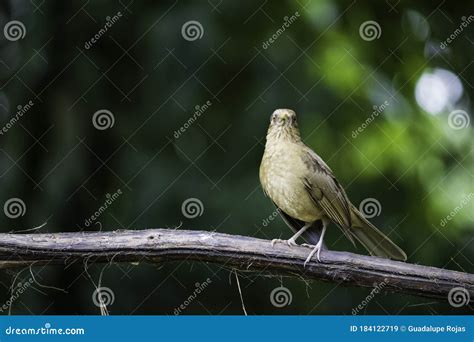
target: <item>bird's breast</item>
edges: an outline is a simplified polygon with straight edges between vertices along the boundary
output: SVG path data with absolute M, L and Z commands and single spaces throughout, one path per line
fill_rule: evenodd
M 298 154 L 297 149 L 289 144 L 284 144 L 288 146 L 279 149 L 278 146 L 266 147 L 260 168 L 260 180 L 263 188 L 266 193 L 280 209 L 290 216 L 305 222 L 312 222 L 321 218 L 321 211 L 315 204 L 306 190 L 303 182 L 306 172 L 306 167 Z

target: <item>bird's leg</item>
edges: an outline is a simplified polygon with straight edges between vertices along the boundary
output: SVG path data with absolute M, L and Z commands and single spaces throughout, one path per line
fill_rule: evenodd
M 278 242 L 282 242 L 287 243 L 290 247 L 292 246 L 296 246 L 296 239 L 302 235 L 312 224 L 313 223 L 307 223 L 297 232 L 289 239 L 287 240 L 277 239 L 273 239 L 271 242 L 272 246 L 274 246 L 274 244 Z
M 323 226 L 320 238 L 318 242 L 307 258 L 304 263 L 304 268 L 306 265 L 311 259 L 314 255 L 315 253 L 317 256 L 318 261 L 320 261 L 320 252 L 322 248 L 323 244 L 323 240 L 326 229 L 326 225 L 323 221 Z
M 296 239 L 300 237 L 312 224 L 312 222 L 308 223 L 307 223 L 297 232 L 289 239 L 287 240 L 287 244 L 290 246 L 296 246 Z

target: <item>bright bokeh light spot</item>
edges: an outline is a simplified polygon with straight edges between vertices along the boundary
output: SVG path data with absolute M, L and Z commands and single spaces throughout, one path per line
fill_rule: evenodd
M 447 109 L 451 108 L 460 98 L 462 96 L 463 90 L 462 84 L 459 78 L 453 73 L 444 69 L 436 69 L 431 72 L 424 72 L 416 84 L 415 93 L 416 100 L 420 107 L 424 109 L 428 113 L 436 115 Z

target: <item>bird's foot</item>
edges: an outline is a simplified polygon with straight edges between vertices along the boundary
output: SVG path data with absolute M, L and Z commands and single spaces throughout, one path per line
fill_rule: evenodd
M 299 246 L 307 247 L 312 249 L 315 248 L 315 245 L 307 244 L 308 243 L 304 243 Z
M 314 248 L 310 253 L 304 263 L 304 267 L 306 267 L 306 264 L 311 260 L 314 255 L 315 254 L 316 254 L 318 262 L 320 262 L 320 255 L 322 244 L 322 239 L 319 241 Z

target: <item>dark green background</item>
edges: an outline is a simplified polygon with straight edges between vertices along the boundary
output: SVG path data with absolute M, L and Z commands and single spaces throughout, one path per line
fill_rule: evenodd
M 104 202 L 108 193 L 124 192 L 99 219 L 104 230 L 162 227 L 208 230 L 266 238 L 289 237 L 290 231 L 279 218 L 264 226 L 263 222 L 275 209 L 262 193 L 257 176 L 270 114 L 277 108 L 292 108 L 298 113 L 303 139 L 330 165 L 356 206 L 365 198 L 376 198 L 383 211 L 372 220 L 407 252 L 410 262 L 473 273 L 473 200 L 444 227 L 439 224 L 473 189 L 473 128 L 454 130 L 448 124 L 448 113 L 454 109 L 472 110 L 474 76 L 474 23 L 443 50 L 438 46 L 461 25 L 462 17 L 474 14 L 470 2 L 396 1 L 182 1 L 112 1 L 7 1 L 1 2 L 0 25 L 18 19 L 26 26 L 26 38 L 12 43 L 2 36 L 0 52 L 0 125 L 9 122 L 17 106 L 32 100 L 35 104 L 0 140 L 1 205 L 10 198 L 21 198 L 27 207 L 25 215 L 14 220 L 0 214 L 2 231 L 21 231 L 48 222 L 39 232 L 84 231 L 84 223 Z M 213 281 L 183 314 L 242 314 L 240 299 L 232 270 L 211 264 L 179 262 L 162 265 L 98 264 L 90 263 L 87 270 L 96 284 L 103 269 L 102 285 L 113 290 L 116 300 L 108 308 L 111 314 L 170 314 L 194 291 L 195 282 Z M 239 275 L 248 314 L 349 314 L 369 294 L 370 289 L 340 286 L 336 283 L 273 278 L 252 273 Z M 80 263 L 65 266 L 33 267 L 36 280 L 43 285 L 66 289 L 66 293 L 34 284 L 13 304 L 13 314 L 100 314 L 91 299 L 95 287 Z M 463 88 L 463 95 L 436 115 L 424 111 L 415 100 L 415 87 L 421 76 L 438 68 L 455 73 Z M 448 303 L 402 295 L 380 293 L 360 312 L 370 314 L 403 314 L 472 313 L 472 308 L 452 308 Z M 327 238 L 329 248 L 366 253 L 362 248 L 355 250 L 336 227 L 331 225 Z M 292 291 L 292 304 L 276 309 L 270 302 L 270 292 L 281 284 Z M 187 198 L 198 198 L 205 206 L 201 217 L 185 219 L 180 206 Z M 94 128 L 91 117 L 100 108 L 113 112 L 115 125 L 103 131 Z M 182 38 L 181 28 L 188 20 L 199 20 L 204 30 L 202 38 L 191 42 Z M 378 22 L 382 30 L 379 39 L 364 41 L 359 34 L 359 26 L 370 19 Z M 177 139 L 172 134 L 191 117 L 195 106 L 208 102 L 213 105 Z M 350 134 L 370 116 L 373 106 L 388 100 L 390 104 L 355 140 Z M 88 50 L 83 47 L 118 10 L 124 15 Z M 284 18 L 298 11 L 300 17 L 266 49 L 261 46 L 284 24 Z M 9 289 L 17 273 L 1 272 L 1 304 L 9 299 Z M 25 283 L 31 276 L 27 268 L 15 280 Z M 97 224 L 86 230 L 99 230 Z

